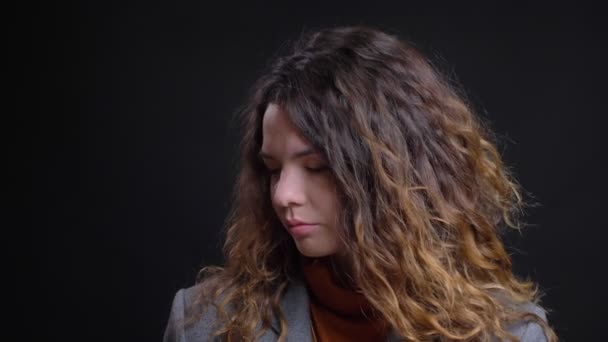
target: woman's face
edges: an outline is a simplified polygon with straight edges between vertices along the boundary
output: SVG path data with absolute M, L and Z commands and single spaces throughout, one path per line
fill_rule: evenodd
M 271 198 L 274 209 L 278 217 L 293 238 L 300 253 L 309 257 L 318 257 L 336 254 L 340 249 L 340 240 L 338 236 L 337 217 L 339 206 L 335 184 L 327 164 L 320 154 L 315 151 L 307 140 L 301 136 L 291 122 L 286 112 L 277 105 L 269 103 L 263 118 L 263 142 L 260 155 L 271 175 L 270 188 Z

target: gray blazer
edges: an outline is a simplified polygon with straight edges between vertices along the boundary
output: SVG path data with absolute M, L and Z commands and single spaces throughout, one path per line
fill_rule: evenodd
M 220 338 L 210 339 L 209 335 L 216 318 L 216 312 L 214 308 L 209 308 L 205 315 L 198 322 L 187 329 L 183 328 L 184 313 L 187 306 L 192 303 L 198 290 L 198 286 L 194 286 L 187 289 L 180 289 L 174 298 L 170 315 L 164 334 L 163 342 L 210 341 L 220 342 Z M 309 298 L 305 284 L 300 281 L 289 286 L 281 302 L 281 307 L 288 325 L 287 342 L 312 341 L 311 330 L 311 322 L 309 314 Z M 539 324 L 532 322 L 523 322 L 512 325 L 509 329 L 510 333 L 520 337 L 522 342 L 546 342 L 547 340 Z M 279 320 L 275 317 L 272 323 L 272 329 L 268 329 L 258 341 L 265 342 L 277 341 L 280 330 Z M 525 306 L 527 311 L 533 312 L 541 317 L 546 321 L 546 316 L 544 310 L 538 306 L 531 303 Z M 396 342 L 401 340 L 392 330 L 386 342 Z M 262 327 L 259 323 L 256 333 Z

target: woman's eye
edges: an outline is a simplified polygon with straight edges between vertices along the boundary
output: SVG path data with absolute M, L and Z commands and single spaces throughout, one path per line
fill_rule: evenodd
M 306 169 L 311 172 L 315 173 L 322 172 L 328 170 L 328 167 L 326 166 L 322 166 L 320 167 L 307 167 Z
M 308 172 L 315 173 L 320 173 L 328 170 L 330 169 L 326 166 L 320 166 L 316 167 L 305 167 L 305 168 Z M 274 168 L 276 169 L 267 168 L 268 174 L 272 176 L 272 177 L 276 177 L 280 175 L 281 171 L 281 168 Z

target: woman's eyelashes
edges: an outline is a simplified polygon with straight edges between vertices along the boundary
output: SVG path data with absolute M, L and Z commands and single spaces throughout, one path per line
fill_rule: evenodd
M 320 173 L 329 170 L 329 167 L 326 165 L 323 165 L 319 166 L 305 166 L 304 169 L 311 173 Z M 274 176 L 278 176 L 281 172 L 281 168 L 271 168 L 267 167 L 267 169 L 270 175 Z
M 328 167 L 326 166 L 320 166 L 318 167 L 306 167 L 307 170 L 311 172 L 316 173 L 322 172 L 328 170 Z

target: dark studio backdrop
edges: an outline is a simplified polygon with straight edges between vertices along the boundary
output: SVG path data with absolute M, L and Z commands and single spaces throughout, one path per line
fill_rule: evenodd
M 30 35 L 27 47 L 33 62 L 27 72 L 35 97 L 25 105 L 34 110 L 31 123 L 32 191 L 30 255 L 35 264 L 27 318 L 39 322 L 25 331 L 47 340 L 160 341 L 175 291 L 191 285 L 200 266 L 221 262 L 220 230 L 229 207 L 237 157 L 238 137 L 229 119 L 245 99 L 249 87 L 287 40 L 296 38 L 303 30 L 337 25 L 368 24 L 396 33 L 414 42 L 432 60 L 463 85 L 480 114 L 489 119 L 501 139 L 500 151 L 524 188 L 540 206 L 528 209 L 524 235 L 511 234 L 507 237 L 517 273 L 537 280 L 546 294 L 542 303 L 553 311 L 548 317 L 563 341 L 601 340 L 607 337 L 605 325 L 606 286 L 604 281 L 606 242 L 606 109 L 606 27 L 599 4 L 469 5 L 459 2 L 423 5 L 403 1 L 391 3 L 317 2 L 206 3 L 201 1 L 181 2 L 95 2 L 29 5 L 24 28 Z

